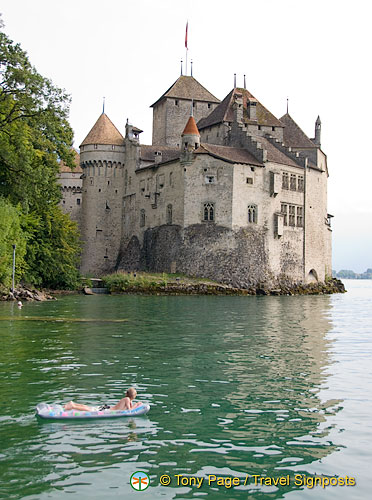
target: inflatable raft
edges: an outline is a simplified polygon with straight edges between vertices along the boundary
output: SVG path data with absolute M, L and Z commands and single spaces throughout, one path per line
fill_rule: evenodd
M 112 410 L 108 409 L 102 410 L 85 411 L 73 410 L 65 410 L 62 405 L 54 404 L 39 403 L 36 407 L 36 415 L 44 419 L 56 419 L 60 420 L 73 419 L 110 418 L 130 417 L 144 415 L 149 411 L 150 407 L 148 404 L 142 404 L 131 410 Z

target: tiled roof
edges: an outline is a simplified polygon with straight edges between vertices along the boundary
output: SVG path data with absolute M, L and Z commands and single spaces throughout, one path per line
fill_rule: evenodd
M 60 173 L 82 173 L 82 169 L 80 165 L 80 156 L 78 152 L 74 149 L 73 148 L 73 152 L 75 155 L 75 163 L 76 167 L 72 170 L 62 161 L 60 161 Z
M 250 153 L 246 149 L 225 146 L 215 145 L 210 144 L 202 143 L 200 147 L 195 151 L 195 154 L 209 154 L 216 157 L 232 163 L 247 164 L 259 166 L 263 166 L 263 164 L 259 161 Z
M 236 93 L 241 95 L 243 99 L 243 119 L 244 123 L 252 123 L 260 125 L 273 126 L 277 126 L 281 127 L 284 125 L 254 97 L 248 90 L 241 88 L 234 88 L 212 112 L 205 118 L 200 119 L 197 125 L 198 125 L 199 130 L 223 122 L 233 122 L 234 114 L 233 106 L 234 100 L 234 96 Z M 256 107 L 257 121 L 250 120 L 248 116 L 247 104 L 250 100 L 256 102 Z
M 296 148 L 316 148 L 316 146 L 307 136 L 302 130 L 296 123 L 288 113 L 279 119 L 285 127 L 283 134 L 283 142 L 288 146 Z
M 196 79 L 191 76 L 180 76 L 172 86 L 150 107 L 152 107 L 164 98 L 167 97 L 183 99 L 189 100 L 204 101 L 213 103 L 217 103 L 221 102 L 199 83 Z
M 300 167 L 293 159 L 289 157 L 277 148 L 269 140 L 264 137 L 255 137 L 256 141 L 261 144 L 261 147 L 267 151 L 267 160 L 276 163 L 293 166 Z
M 141 160 L 146 161 L 155 161 L 155 152 L 162 152 L 162 159 L 160 163 L 164 163 L 170 161 L 180 158 L 181 152 L 180 148 L 173 148 L 168 146 L 146 145 L 141 145 L 140 149 L 141 151 Z
M 81 146 L 88 145 L 96 144 L 107 145 L 124 145 L 124 139 L 122 135 L 108 117 L 105 113 L 102 113 L 84 140 L 81 144 Z
M 188 121 L 182 134 L 182 136 L 185 135 L 195 135 L 200 136 L 200 134 L 196 124 L 195 120 L 193 116 L 190 116 Z

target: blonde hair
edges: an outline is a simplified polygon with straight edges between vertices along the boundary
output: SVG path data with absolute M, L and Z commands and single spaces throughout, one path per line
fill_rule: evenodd
M 126 397 L 129 397 L 130 399 L 134 399 L 137 393 L 136 389 L 132 387 L 130 388 L 126 391 Z

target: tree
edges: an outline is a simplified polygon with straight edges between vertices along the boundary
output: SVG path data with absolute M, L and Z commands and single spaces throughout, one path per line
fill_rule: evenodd
M 24 210 L 34 209 L 49 203 L 56 203 L 59 199 L 60 194 L 55 178 L 58 171 L 58 160 L 62 159 L 68 166 L 73 167 L 73 154 L 71 150 L 73 132 L 67 120 L 69 101 L 69 97 L 66 92 L 53 86 L 51 81 L 41 76 L 30 64 L 26 54 L 18 44 L 14 44 L 4 33 L 0 32 L 0 181 L 0 194 L 9 198 L 15 204 L 20 202 Z
M 67 120 L 68 116 L 70 99 L 66 92 L 54 86 L 51 81 L 41 76 L 30 63 L 26 54 L 18 44 L 14 44 L 4 33 L 0 31 L 0 195 L 18 209 L 18 219 L 23 239 L 27 244 L 23 269 L 23 277 L 32 284 L 62 288 L 75 286 L 77 278 L 77 263 L 80 247 L 77 226 L 57 207 L 61 194 L 57 179 L 60 160 L 72 168 L 74 167 L 74 154 L 71 148 L 73 137 L 73 132 Z M 3 279 L 0 273 L 0 281 L 7 280 L 6 275 Z M 0 246 L 0 260 L 2 257 L 2 250 Z
M 21 216 L 19 208 L 14 207 L 4 198 L 0 197 L 0 278 L 1 283 L 9 287 L 12 281 L 13 253 L 12 245 L 16 245 L 16 271 L 15 275 L 17 280 L 23 273 L 25 265 L 24 257 L 26 250 L 26 236 L 21 227 Z

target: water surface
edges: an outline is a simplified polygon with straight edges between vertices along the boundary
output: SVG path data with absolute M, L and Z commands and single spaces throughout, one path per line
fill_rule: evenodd
M 344 295 L 296 297 L 208 297 L 68 296 L 49 303 L 26 303 L 22 310 L 9 303 L 0 303 L 1 371 L 0 404 L 0 450 L 1 498 L 59 499 L 70 493 L 70 498 L 158 498 L 170 499 L 207 498 L 212 499 L 245 498 L 369 498 L 371 483 L 369 475 L 371 428 L 371 369 L 372 281 L 345 281 L 349 292 Z M 116 402 L 132 384 L 138 389 L 138 399 L 151 403 L 151 410 L 148 416 L 117 421 L 41 422 L 34 417 L 34 406 L 41 401 L 62 403 L 71 400 L 95 404 Z M 291 483 L 285 486 L 256 486 L 252 480 L 235 488 L 176 486 L 176 473 L 206 478 L 210 474 L 244 479 L 246 474 L 275 477 L 291 475 Z M 308 488 L 294 485 L 294 474 L 356 477 L 356 487 Z M 137 469 L 150 474 L 151 486 L 145 492 L 133 492 L 128 479 Z M 167 487 L 159 485 L 159 477 L 169 474 L 173 482 Z

